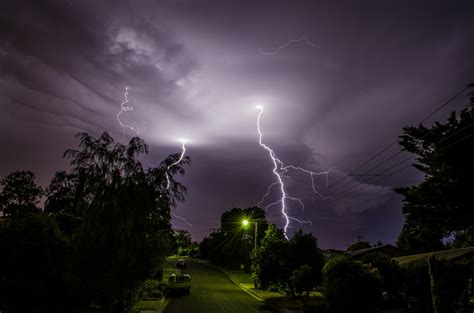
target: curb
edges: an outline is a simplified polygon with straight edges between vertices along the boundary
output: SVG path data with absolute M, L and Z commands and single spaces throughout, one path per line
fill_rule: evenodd
M 170 301 L 171 300 L 165 297 L 164 298 L 163 305 L 155 312 L 160 313 L 162 313 L 167 306 Z
M 242 290 L 251 296 L 255 299 L 261 302 L 264 302 L 264 299 L 259 296 L 250 290 L 244 287 L 230 274 L 224 270 L 220 268 L 210 264 L 202 264 L 202 265 L 210 267 L 214 269 L 218 270 L 223 273 L 237 286 Z

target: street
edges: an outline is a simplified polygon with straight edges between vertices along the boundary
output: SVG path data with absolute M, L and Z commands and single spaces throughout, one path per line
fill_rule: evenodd
M 273 312 L 270 308 L 266 307 L 263 303 L 258 301 L 235 285 L 225 274 L 215 269 L 196 263 L 189 262 L 187 269 L 181 272 L 190 274 L 192 279 L 191 284 L 191 291 L 189 295 L 175 296 L 171 298 L 169 303 L 163 312 L 167 313 L 185 313 L 183 312 L 197 313 L 201 312 L 206 313 L 241 313 L 239 312 L 251 313 L 258 312 L 262 313 L 267 312 Z

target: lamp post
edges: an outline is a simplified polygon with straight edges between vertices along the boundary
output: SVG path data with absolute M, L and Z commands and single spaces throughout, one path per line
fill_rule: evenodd
M 254 238 L 254 251 L 257 247 L 257 243 L 258 229 L 258 221 L 256 220 L 249 221 L 248 219 L 244 219 L 243 221 L 242 219 L 242 224 L 245 229 L 250 223 L 254 223 L 255 227 L 254 226 L 255 231 Z

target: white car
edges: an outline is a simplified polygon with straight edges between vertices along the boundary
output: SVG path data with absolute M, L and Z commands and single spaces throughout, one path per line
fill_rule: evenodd
M 190 292 L 191 282 L 191 278 L 189 274 L 186 274 L 180 275 L 173 274 L 169 276 L 168 283 L 168 290 L 171 292 L 184 292 L 187 294 L 191 293 Z
M 186 269 L 187 265 L 187 263 L 185 259 L 178 259 L 175 264 L 178 269 Z

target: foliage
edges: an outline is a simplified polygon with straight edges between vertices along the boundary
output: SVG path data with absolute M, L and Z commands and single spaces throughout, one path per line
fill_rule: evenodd
M 358 241 L 348 246 L 347 251 L 353 251 L 370 248 L 372 247 L 368 241 Z
M 430 284 L 430 279 L 428 267 L 426 260 L 420 260 L 408 263 L 402 267 L 404 286 L 404 291 L 408 307 L 411 312 L 424 312 L 428 313 L 433 312 Z
M 437 122 L 429 128 L 423 125 L 404 127 L 400 142 L 403 150 L 413 153 L 417 156 L 417 163 L 413 166 L 424 174 L 424 179 L 419 185 L 395 189 L 404 197 L 403 204 L 403 211 L 406 221 L 397 244 L 405 250 L 416 253 L 432 251 L 442 245 L 442 239 L 451 234 L 461 235 L 474 225 L 474 217 L 472 210 L 474 199 L 471 194 L 474 189 L 474 137 L 474 96 L 470 106 L 457 113 L 453 112 L 444 124 Z
M 316 238 L 310 233 L 305 233 L 301 230 L 297 230 L 288 242 L 288 262 L 290 272 L 296 270 L 301 269 L 301 266 L 308 265 L 311 269 L 308 277 L 312 282 L 313 286 L 319 285 L 322 280 L 322 269 L 324 265 L 324 257 L 319 251 Z M 290 289 L 292 284 L 290 279 Z
M 38 210 L 37 204 L 38 204 L 43 193 L 42 188 L 35 183 L 35 175 L 30 171 L 17 171 L 10 174 L 0 181 L 2 188 L 0 195 L 0 211 L 6 216 L 18 217 L 26 213 L 36 211 Z
M 0 261 L 0 307 L 3 312 L 64 312 L 68 302 L 66 287 L 67 270 L 65 264 L 68 245 L 58 229 L 54 219 L 39 212 L 26 214 L 20 218 L 10 219 L 0 224 L 0 246 L 2 250 Z
M 441 250 L 445 248 L 441 240 L 443 236 L 443 231 L 439 228 L 432 228 L 427 225 L 408 219 L 406 219 L 398 238 L 397 242 L 397 246 L 408 252 L 415 254 L 423 253 L 427 251 L 437 251 Z
M 264 289 L 268 288 L 272 284 L 282 284 L 287 282 L 289 277 L 288 273 L 287 242 L 282 231 L 277 229 L 275 225 L 270 224 L 258 248 L 254 252 L 252 256 L 252 263 L 254 268 L 256 280 L 256 284 L 259 288 Z
M 323 287 L 324 293 L 333 313 L 346 312 L 375 312 L 377 303 L 380 299 L 382 294 L 382 283 L 381 278 L 377 270 L 373 269 L 359 261 L 355 261 L 347 256 L 340 256 L 332 259 L 324 266 L 323 273 Z
M 188 231 L 184 230 L 174 230 L 173 235 L 174 240 L 172 244 L 172 251 L 174 255 L 183 256 L 193 256 L 197 254 L 196 247 L 197 243 L 192 243 L 191 239 L 191 235 Z M 197 247 L 198 250 L 200 248 L 198 247 Z
M 361 262 L 368 264 L 372 267 L 377 269 L 381 277 L 382 281 L 382 286 L 383 290 L 387 293 L 388 301 L 392 304 L 399 304 L 402 300 L 403 284 L 402 275 L 402 271 L 400 267 L 396 261 L 391 259 L 389 256 L 378 253 L 373 254 L 369 254 L 362 257 Z
M 433 307 L 435 313 L 443 313 L 466 312 L 468 299 L 467 294 L 468 290 L 469 280 L 473 278 L 472 271 L 470 272 L 467 264 L 455 263 L 438 260 L 433 256 L 431 256 L 428 261 L 429 267 L 431 290 Z
M 105 133 L 97 139 L 87 134 L 79 134 L 81 151 L 69 150 L 65 154 L 72 159 L 73 175 L 78 178 L 80 190 L 76 190 L 82 197 L 73 210 L 83 219 L 81 226 L 74 238 L 73 270 L 80 279 L 80 286 L 89 293 L 86 297 L 88 303 L 92 301 L 106 310 L 121 312 L 130 305 L 128 297 L 143 280 L 154 275 L 157 266 L 167 254 L 171 238 L 169 206 L 174 200 L 183 198 L 184 187 L 172 180 L 171 189 L 167 190 L 164 170 L 175 158 L 168 158 L 163 166 L 145 171 L 139 160 L 140 154 L 148 152 L 148 148 L 140 138 L 133 138 L 128 145 L 114 144 L 111 137 Z
M 59 304 L 70 299 L 67 311 L 83 311 L 92 305 L 102 312 L 122 312 L 131 306 L 136 289 L 147 279 L 159 276 L 165 256 L 169 253 L 172 240 L 170 221 L 170 207 L 184 199 L 186 188 L 174 180 L 174 174 L 185 174 L 182 166 L 190 163 L 187 157 L 169 170 L 169 166 L 177 161 L 181 154 L 170 155 L 159 166 L 145 170 L 139 160 L 141 155 L 148 152 L 148 148 L 141 138 L 132 138 L 128 145 L 116 144 L 106 132 L 98 138 L 83 133 L 78 135 L 80 141 L 79 150 L 67 150 L 65 156 L 71 159 L 72 171 L 56 173 L 46 191 L 45 214 L 35 208 L 43 191 L 34 184 L 34 175 L 30 172 L 14 172 L 1 181 L 3 188 L 0 201 L 3 212 L 16 217 L 2 224 L 0 241 L 7 256 L 2 258 L 3 269 L 10 268 L 9 272 L 2 273 L 2 283 L 1 310 L 17 300 L 22 312 L 42 312 L 41 304 L 49 308 L 49 312 L 64 311 L 64 307 L 55 311 L 52 298 Z M 29 301 L 20 301 L 21 297 L 27 297 Z M 29 289 L 37 293 L 29 296 Z M 17 308 L 12 306 L 11 312 L 17 312 Z M 26 211 L 37 211 L 34 216 Z M 34 304 L 34 309 L 26 303 Z
M 305 264 L 299 268 L 292 271 L 292 275 L 290 277 L 290 283 L 294 286 L 295 292 L 301 295 L 304 291 L 308 297 L 311 290 L 316 286 L 316 282 L 313 278 L 313 270 L 311 266 Z

